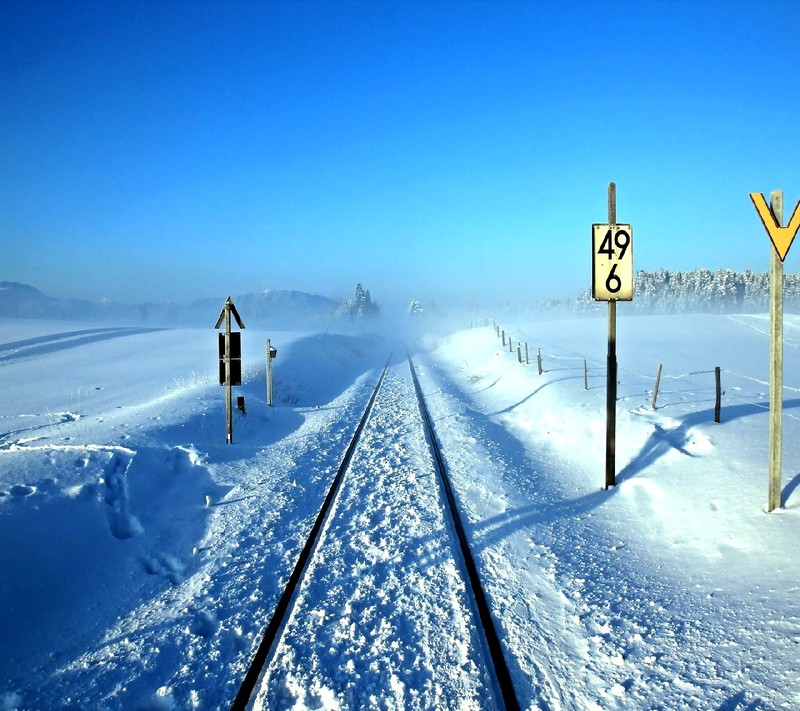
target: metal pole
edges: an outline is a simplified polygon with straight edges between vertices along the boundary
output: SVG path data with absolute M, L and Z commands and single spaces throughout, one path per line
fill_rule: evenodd
M 224 309 L 225 315 L 225 352 L 224 356 L 225 364 L 226 411 L 226 443 L 233 444 L 232 423 L 232 399 L 231 376 L 231 354 L 230 350 L 231 328 L 231 317 L 230 298 L 225 303 Z
M 605 489 L 616 484 L 615 475 L 615 441 L 617 386 L 616 330 L 616 301 L 612 300 L 608 302 L 608 340 L 607 363 L 607 422 L 606 447 Z M 616 222 L 616 194 L 615 183 L 611 182 L 608 187 L 608 223 L 613 226 Z
M 769 489 L 768 512 L 781 507 L 782 447 L 783 327 L 783 263 L 773 246 L 771 250 L 771 276 L 770 297 L 771 329 L 770 386 L 769 466 Z M 783 226 L 783 191 L 777 190 L 770 194 L 771 209 L 778 226 Z
M 267 337 L 266 344 L 266 374 L 267 396 L 267 402 L 268 406 L 273 406 L 273 400 L 272 374 L 271 363 L 271 340 Z

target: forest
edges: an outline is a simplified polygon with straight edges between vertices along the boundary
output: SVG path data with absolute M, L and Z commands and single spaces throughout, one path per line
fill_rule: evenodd
M 662 269 L 655 271 L 641 270 L 635 273 L 634 298 L 630 306 L 637 311 L 653 313 L 673 313 L 690 312 L 713 313 L 747 313 L 769 311 L 770 277 L 768 272 L 759 273 L 748 270 L 737 272 L 730 269 L 720 269 L 713 272 L 705 268 L 691 271 L 673 271 Z M 570 299 L 544 299 L 537 304 L 539 310 L 582 312 L 592 311 L 602 307 L 603 303 L 594 301 L 590 289 L 579 291 L 577 297 Z M 784 309 L 789 312 L 800 313 L 800 272 L 795 274 L 784 272 Z

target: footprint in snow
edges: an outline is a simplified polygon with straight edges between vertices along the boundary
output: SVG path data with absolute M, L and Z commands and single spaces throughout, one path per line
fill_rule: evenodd
M 125 540 L 141 534 L 144 530 L 137 518 L 129 511 L 129 504 L 126 474 L 131 461 L 117 452 L 104 468 L 105 494 L 105 501 L 109 508 L 107 512 L 112 535 L 119 540 Z
M 33 487 L 25 485 L 15 485 L 11 487 L 10 492 L 12 496 L 21 497 L 26 497 L 31 495 L 35 493 L 36 489 Z
M 206 638 L 213 636 L 219 627 L 219 622 L 214 611 L 206 610 L 198 610 L 193 612 L 194 617 L 189 630 L 194 634 Z
M 182 562 L 175 557 L 171 555 L 163 553 L 156 553 L 142 558 L 142 562 L 146 572 L 150 575 L 160 575 L 167 578 L 174 585 L 178 585 L 182 580 L 182 574 L 185 568 Z

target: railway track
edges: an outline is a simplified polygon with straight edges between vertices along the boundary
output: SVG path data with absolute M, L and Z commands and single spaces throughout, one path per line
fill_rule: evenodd
M 293 700 L 285 696 L 285 689 L 303 686 L 294 667 L 322 669 L 335 678 L 317 694 L 341 694 L 354 706 L 369 703 L 371 687 L 384 681 L 396 694 L 427 694 L 430 699 L 458 700 L 471 694 L 483 707 L 488 696 L 497 707 L 512 710 L 520 708 L 491 610 L 479 576 L 424 395 L 410 355 L 405 362 L 389 360 L 379 378 L 232 705 L 232 711 L 280 706 Z M 414 678 L 424 689 L 405 689 L 401 671 L 385 668 L 384 647 L 399 659 L 397 666 L 404 669 L 421 665 L 419 659 L 432 654 L 431 667 L 453 663 L 452 675 L 443 669 L 431 670 L 443 678 L 431 682 L 424 673 Z M 411 639 L 418 635 L 426 639 L 425 646 L 415 647 Z M 353 657 L 364 669 L 357 673 Z

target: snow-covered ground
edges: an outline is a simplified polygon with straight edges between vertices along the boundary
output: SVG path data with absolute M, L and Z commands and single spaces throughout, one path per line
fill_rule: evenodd
M 424 337 L 415 344 L 415 360 L 505 646 L 519 701 L 530 708 L 800 708 L 800 492 L 800 363 L 800 318 L 786 316 L 783 509 L 767 515 L 768 319 L 763 316 L 629 316 L 622 306 L 618 326 L 617 486 L 603 492 L 605 423 L 605 318 L 500 324 L 530 345 L 532 366 L 520 365 L 487 327 Z M 2 320 L 0 338 L 0 709 L 228 708 L 379 373 L 396 344 L 376 336 L 244 331 L 246 415 L 235 414 L 233 445 L 225 445 L 223 390 L 217 384 L 216 341 L 211 329 L 127 329 L 57 322 Z M 269 674 L 268 700 L 274 707 L 361 708 L 487 707 L 496 703 L 465 608 L 434 477 L 422 473 L 428 455 L 413 412 L 407 371 L 398 357 L 375 411 L 376 426 L 360 448 Z M 277 348 L 275 408 L 266 408 L 263 355 L 266 335 Z M 714 365 L 723 368 L 722 423 L 714 424 Z M 658 363 L 663 369 L 657 410 L 650 408 Z M 540 347 L 545 373 L 538 376 L 534 355 Z M 589 390 L 584 389 L 584 358 L 589 362 Z

